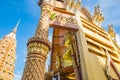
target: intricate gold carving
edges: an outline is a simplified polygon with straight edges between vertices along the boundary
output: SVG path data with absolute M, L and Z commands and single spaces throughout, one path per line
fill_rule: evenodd
M 47 3 L 43 4 L 42 9 L 43 12 L 47 12 L 48 16 L 52 13 L 53 7 L 49 4 L 45 4 Z
M 76 0 L 78 1 L 74 0 L 66 0 L 66 9 L 71 12 L 75 12 L 77 9 L 80 10 L 81 2 L 82 1 Z
M 52 15 L 53 7 L 51 5 L 44 3 L 43 3 L 42 8 L 41 12 L 42 11 L 41 15 L 41 19 L 40 20 L 36 31 L 35 36 L 36 37 L 44 38 L 44 40 L 48 40 L 48 34 L 49 24 L 49 20 L 51 13 Z
M 58 14 L 60 15 L 56 15 L 55 18 L 56 21 L 61 22 L 69 23 L 73 24 L 77 24 L 77 20 L 73 17 L 71 17 L 64 15 Z
M 60 56 L 58 54 L 56 57 L 56 68 L 60 68 L 61 64 Z
M 42 9 L 41 18 L 36 31 L 35 36 L 28 40 L 28 54 L 26 63 L 24 71 L 22 78 L 22 80 L 44 80 L 45 68 L 45 66 L 47 55 L 50 49 L 50 42 L 48 40 L 48 36 L 49 22 L 50 14 L 51 16 L 52 12 L 53 9 L 51 5 L 44 3 L 42 5 Z
M 95 6 L 94 14 L 93 19 L 93 21 L 97 26 L 102 27 L 101 24 L 104 20 L 104 17 L 102 13 L 99 5 L 97 7 Z
M 52 13 L 50 16 L 50 19 L 53 20 L 55 19 L 56 13 Z
M 65 41 L 64 42 L 65 46 L 67 46 L 68 47 L 64 54 L 63 53 L 64 66 L 64 67 L 71 66 L 73 64 L 72 55 L 72 47 L 71 46 L 72 42 L 70 41 L 72 41 L 72 37 L 73 37 L 69 31 L 65 36 Z
M 23 75 L 22 80 L 44 80 L 45 66 L 45 62 L 47 57 L 48 51 L 49 53 L 49 48 L 46 44 L 39 42 L 30 42 L 32 43 L 28 44 L 28 57 L 27 58 L 26 67 L 25 67 Z
M 64 63 L 64 67 L 67 67 L 72 65 L 72 60 L 71 49 L 70 48 L 64 53 L 63 57 Z
M 13 80 L 14 76 L 14 68 L 15 66 L 14 65 L 16 57 L 15 52 L 16 54 L 16 36 L 15 38 L 16 34 L 16 29 L 14 30 L 9 34 L 7 35 L 2 39 L 0 41 L 0 79 L 5 80 Z
M 44 65 L 45 67 L 45 62 L 40 60 L 34 59 L 29 59 L 31 60 L 27 60 L 26 66 L 28 67 L 26 69 L 25 67 L 24 73 L 22 79 L 23 80 L 44 80 L 44 74 L 45 70 L 44 72 L 45 68 Z M 39 74 L 39 75 L 38 76 L 38 74 Z
M 111 24 L 109 24 L 108 27 L 108 34 L 111 36 L 112 40 L 115 40 L 116 36 L 116 34 L 114 30 L 114 26 Z

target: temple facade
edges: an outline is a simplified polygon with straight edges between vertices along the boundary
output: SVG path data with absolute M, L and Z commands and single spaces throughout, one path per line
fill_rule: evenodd
M 85 7 L 81 6 L 81 0 L 39 0 L 39 6 L 41 6 L 41 14 L 40 21 L 39 21 L 37 29 L 34 36 L 28 40 L 28 50 L 27 59 L 22 78 L 22 80 L 120 80 L 120 47 L 116 42 L 115 38 L 116 36 L 113 25 L 109 25 L 109 27 L 108 32 L 104 30 L 102 26 L 102 22 L 104 21 L 104 17 L 102 13 L 99 5 L 95 7 L 93 16 L 90 13 Z M 48 54 L 51 49 L 51 55 L 50 66 L 48 72 L 45 72 L 45 65 L 47 57 Z M 48 33 L 49 27 L 53 27 L 53 31 L 52 44 L 48 41 Z
M 19 22 L 18 22 L 15 28 L 7 35 L 0 40 L 0 80 L 13 80 L 14 78 L 14 71 L 15 67 L 16 53 L 16 33 Z

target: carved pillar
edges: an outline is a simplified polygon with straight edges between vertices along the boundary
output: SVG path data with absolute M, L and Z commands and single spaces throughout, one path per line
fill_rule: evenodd
M 46 61 L 47 56 L 50 49 L 50 44 L 48 40 L 48 35 L 49 23 L 49 19 L 52 9 L 53 9 L 51 5 L 46 3 L 47 2 L 43 2 L 42 6 L 41 7 L 41 16 L 36 32 L 34 36 L 35 37 L 31 37 L 33 38 L 29 39 L 27 46 L 28 46 L 28 50 L 27 59 L 25 67 L 22 78 L 22 80 L 44 80 L 45 69 Z

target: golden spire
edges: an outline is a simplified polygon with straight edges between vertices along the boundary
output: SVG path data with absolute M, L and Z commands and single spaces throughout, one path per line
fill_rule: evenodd
M 15 27 L 12 32 L 16 33 L 18 27 L 21 20 L 19 19 Z
M 16 32 L 20 22 L 20 20 L 19 20 L 16 25 L 14 29 L 12 30 L 10 34 L 6 35 L 9 37 L 16 38 Z
M 19 20 L 15 28 L 7 35 L 0 40 L 0 79 L 5 80 L 13 80 L 14 76 L 15 61 L 16 57 L 16 34 L 17 28 L 19 24 L 20 20 Z

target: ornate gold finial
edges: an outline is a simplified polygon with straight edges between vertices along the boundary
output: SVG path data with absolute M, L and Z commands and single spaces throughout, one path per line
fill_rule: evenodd
M 70 10 L 71 2 L 71 0 L 66 0 L 66 9 L 69 10 Z
M 80 9 L 81 4 L 81 0 L 66 0 L 66 9 L 71 12 L 75 12 L 76 10 Z
M 100 5 L 96 6 L 95 7 L 94 12 L 93 21 L 97 26 L 102 27 L 101 24 L 104 20 L 104 17 L 100 8 Z
M 78 0 L 76 4 L 76 9 L 80 9 L 81 4 L 81 0 Z
M 114 26 L 111 24 L 109 24 L 108 27 L 108 34 L 110 34 L 111 38 L 115 40 L 116 34 L 114 30 Z

